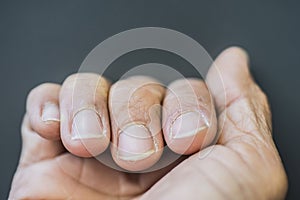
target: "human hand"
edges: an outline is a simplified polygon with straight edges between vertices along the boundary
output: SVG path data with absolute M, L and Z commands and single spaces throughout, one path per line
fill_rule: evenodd
M 67 79 L 62 86 L 54 84 L 44 84 L 33 90 L 28 97 L 27 108 L 22 127 L 23 146 L 19 165 L 12 184 L 10 199 L 130 199 L 134 198 L 141 199 L 283 199 L 287 188 L 286 175 L 271 135 L 271 116 L 266 97 L 254 82 L 249 73 L 247 55 L 239 48 L 230 48 L 222 53 L 217 59 L 207 75 L 206 82 L 215 102 L 220 135 L 217 144 L 207 147 L 214 139 L 217 124 L 214 108 L 205 84 L 201 80 L 177 81 L 170 86 L 178 98 L 174 102 L 175 96 L 170 92 L 166 92 L 155 80 L 144 77 L 136 77 L 114 84 L 111 89 L 106 79 L 90 74 L 79 74 Z M 143 170 L 155 164 L 160 158 L 163 148 L 163 139 L 174 152 L 190 155 L 188 159 L 157 171 L 139 174 L 119 171 L 109 168 L 90 156 L 101 154 L 109 144 L 112 137 L 111 153 L 116 163 L 123 168 L 133 171 Z M 165 110 L 162 115 L 155 107 L 162 102 Z M 182 113 L 182 126 L 176 126 L 175 119 L 179 118 Z M 44 115 L 45 105 L 52 109 Z M 160 131 L 160 117 L 163 121 L 163 131 Z M 129 137 L 134 133 L 143 134 L 138 137 Z M 138 122 L 140 126 L 132 127 L 133 122 Z M 187 111 L 196 111 L 186 116 Z M 190 126 L 184 126 L 187 119 Z M 153 134 L 148 138 L 147 131 Z M 138 87 L 143 89 L 134 90 Z

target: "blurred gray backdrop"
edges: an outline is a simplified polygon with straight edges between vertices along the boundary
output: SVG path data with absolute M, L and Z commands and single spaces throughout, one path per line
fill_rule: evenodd
M 249 1 L 225 1 L 221 0 L 209 1 L 187 1 L 175 0 L 153 1 L 134 0 L 130 1 L 82 1 L 78 0 L 62 1 L 55 0 L 49 1 L 2 1 L 0 3 L 0 86 L 1 96 L 0 100 L 1 112 L 0 118 L 1 122 L 0 155 L 2 160 L 0 166 L 0 199 L 6 199 L 9 191 L 11 180 L 17 164 L 21 146 L 20 129 L 21 118 L 25 111 L 25 102 L 26 96 L 30 89 L 39 84 L 47 81 L 61 83 L 66 76 L 77 71 L 83 59 L 95 46 L 108 37 L 125 30 L 138 27 L 153 26 L 171 28 L 187 34 L 204 46 L 213 58 L 223 49 L 231 45 L 238 45 L 244 47 L 250 54 L 252 71 L 255 78 L 269 97 L 273 114 L 274 138 L 283 160 L 289 179 L 289 186 L 288 199 L 299 199 L 300 169 L 299 142 L 300 138 L 299 126 L 300 81 L 299 77 L 300 67 L 300 1 L 284 1 L 280 0 L 264 1 L 257 0 Z M 186 63 L 178 58 L 166 55 L 162 52 L 150 51 L 142 56 L 136 55 L 115 63 L 113 68 L 106 74 L 113 80 L 117 79 L 122 66 L 128 66 L 139 63 L 156 60 L 171 64 Z M 187 66 L 186 74 L 192 73 Z

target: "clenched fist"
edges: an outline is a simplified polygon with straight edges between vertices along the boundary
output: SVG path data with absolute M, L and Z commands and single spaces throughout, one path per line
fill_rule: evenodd
M 271 115 L 266 97 L 251 77 L 248 67 L 248 57 L 244 51 L 233 46 L 221 53 L 209 71 L 205 82 L 197 79 L 184 79 L 173 82 L 166 89 L 157 81 L 150 77 L 132 77 L 112 84 L 103 77 L 95 74 L 75 74 L 67 78 L 62 85 L 48 83 L 40 85 L 31 91 L 27 100 L 27 108 L 22 127 L 23 146 L 20 161 L 11 188 L 9 199 L 283 199 L 287 189 L 287 178 L 272 137 Z M 174 152 L 189 156 L 183 162 L 178 161 L 160 170 L 142 173 L 133 173 L 150 168 L 160 160 L 165 144 Z M 104 152 L 108 147 L 116 164 L 128 172 L 119 171 L 108 167 L 94 158 Z M 216 138 L 218 143 L 213 144 Z

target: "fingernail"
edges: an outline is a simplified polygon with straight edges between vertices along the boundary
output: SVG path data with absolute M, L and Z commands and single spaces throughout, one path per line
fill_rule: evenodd
M 119 136 L 118 147 L 118 158 L 127 161 L 135 161 L 144 159 L 148 157 L 155 152 L 154 147 L 154 143 L 151 134 L 147 128 L 143 125 L 131 125 L 122 130 L 122 131 Z
M 59 109 L 57 104 L 49 102 L 47 102 L 46 104 L 45 102 L 42 112 L 42 121 L 47 122 L 56 121 L 54 122 L 59 122 L 60 120 L 59 113 Z
M 198 112 L 189 112 L 183 114 L 179 116 L 171 126 L 171 137 L 174 139 L 179 139 L 193 136 L 200 132 L 201 131 L 209 127 L 209 124 L 207 118 L 202 113 Z
M 102 122 L 98 114 L 95 110 L 91 109 L 84 109 L 75 114 L 75 115 L 73 119 L 72 130 L 72 138 L 73 140 L 80 139 L 92 139 L 104 137 L 105 133 L 103 130 L 103 127 Z

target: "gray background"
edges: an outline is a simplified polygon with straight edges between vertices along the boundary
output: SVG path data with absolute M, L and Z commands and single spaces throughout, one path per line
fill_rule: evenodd
M 45 81 L 62 82 L 67 75 L 77 71 L 82 61 L 90 50 L 106 38 L 121 31 L 132 28 L 146 26 L 155 26 L 171 28 L 189 35 L 203 45 L 214 58 L 223 49 L 231 45 L 239 45 L 247 49 L 251 57 L 252 70 L 256 79 L 269 97 L 273 111 L 274 137 L 289 177 L 289 186 L 288 199 L 294 199 L 299 198 L 300 171 L 299 140 L 299 107 L 300 99 L 299 90 L 300 82 L 298 73 L 300 72 L 299 50 L 300 42 L 299 11 L 300 5 L 295 1 L 262 1 L 258 0 L 252 1 L 184 1 L 180 0 L 166 1 L 143 1 L 139 0 L 131 1 L 74 1 L 0 1 L 0 58 L 1 124 L 0 155 L 2 160 L 0 167 L 0 199 L 6 199 L 11 180 L 18 161 L 21 144 L 19 128 L 22 116 L 25 110 L 25 101 L 28 91 L 35 86 Z M 153 57 L 161 55 L 154 51 Z M 112 72 L 111 78 L 115 78 Z

